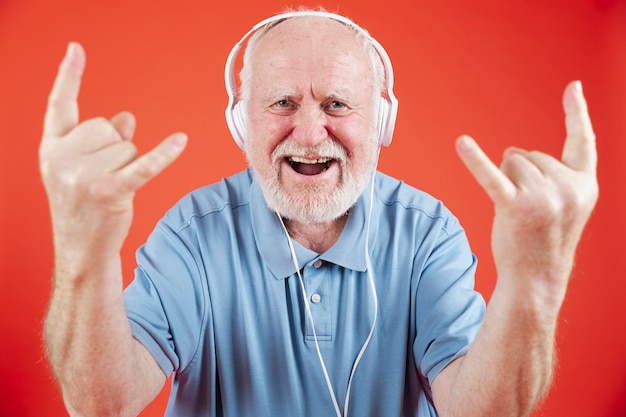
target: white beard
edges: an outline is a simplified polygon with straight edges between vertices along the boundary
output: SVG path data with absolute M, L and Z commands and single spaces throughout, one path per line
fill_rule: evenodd
M 272 154 L 273 175 L 269 178 L 262 178 L 253 166 L 253 171 L 269 207 L 284 218 L 306 224 L 330 222 L 344 215 L 355 203 L 367 185 L 376 167 L 378 153 L 378 149 L 375 145 L 369 159 L 363 163 L 362 168 L 356 172 L 352 172 L 347 169 L 347 154 L 345 148 L 333 141 L 327 141 L 312 148 L 304 148 L 292 141 L 286 140 L 279 144 Z M 280 168 L 283 163 L 285 156 L 306 156 L 312 154 L 332 158 L 340 165 L 341 174 L 339 186 L 325 192 L 317 187 L 312 187 L 306 191 L 307 196 L 303 198 L 290 195 L 281 187 Z

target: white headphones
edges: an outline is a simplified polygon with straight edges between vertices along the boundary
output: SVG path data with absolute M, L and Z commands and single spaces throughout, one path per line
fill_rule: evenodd
M 311 16 L 331 18 L 355 29 L 370 41 L 383 63 L 385 74 L 385 85 L 379 110 L 379 145 L 387 146 L 391 143 L 397 114 L 398 102 L 393 93 L 393 70 L 389 56 L 381 45 L 363 29 L 347 18 L 333 13 L 318 11 L 297 11 L 275 15 L 256 24 L 233 48 L 230 52 L 225 65 L 225 83 L 229 99 L 225 114 L 228 126 L 235 141 L 240 148 L 244 150 L 245 126 L 244 110 L 238 97 L 237 86 L 235 78 L 235 63 L 239 52 L 245 42 L 258 30 L 268 24 L 293 17 Z

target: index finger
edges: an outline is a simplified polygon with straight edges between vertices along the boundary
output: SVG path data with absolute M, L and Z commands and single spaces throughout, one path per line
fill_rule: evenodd
M 563 106 L 565 113 L 565 123 L 567 136 L 565 142 L 562 154 L 562 162 L 566 165 L 573 169 L 584 171 L 595 170 L 597 159 L 597 155 L 595 137 L 588 112 L 580 81 L 573 81 L 566 88 L 563 95 Z
M 58 73 L 49 96 L 47 108 L 44 121 L 44 137 L 49 136 L 62 136 L 78 124 L 79 113 L 77 99 L 80 87 L 81 79 L 85 65 L 85 53 L 81 46 L 77 43 L 71 42 L 68 46 L 66 54 L 59 67 Z
M 517 189 L 515 185 L 491 160 L 482 150 L 474 140 L 467 135 L 463 135 L 457 139 L 456 146 L 457 153 L 464 164 L 495 205 L 499 206 L 508 204 L 514 198 L 517 193 Z

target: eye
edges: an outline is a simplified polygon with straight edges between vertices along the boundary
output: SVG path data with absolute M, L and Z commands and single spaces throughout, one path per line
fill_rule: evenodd
M 347 114 L 350 108 L 348 105 L 341 101 L 337 100 L 330 100 L 325 104 L 324 109 L 327 113 L 332 114 L 338 116 L 342 115 Z
M 329 107 L 332 109 L 342 109 L 347 106 L 343 103 L 335 100 L 335 101 L 330 102 Z
M 298 108 L 298 104 L 293 101 L 289 98 L 283 98 L 279 99 L 271 104 L 270 109 L 278 114 L 289 114 Z
M 281 99 L 283 100 L 279 100 L 276 104 L 278 107 L 287 108 L 291 106 L 291 104 L 290 100 L 286 99 Z

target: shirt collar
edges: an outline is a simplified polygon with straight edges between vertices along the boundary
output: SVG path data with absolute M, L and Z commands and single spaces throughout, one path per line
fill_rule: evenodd
M 366 270 L 365 249 L 365 242 L 367 231 L 367 218 L 370 205 L 370 183 L 350 210 L 348 219 L 338 240 L 329 250 L 322 254 L 318 254 L 304 247 L 295 241 L 293 243 L 300 269 L 317 258 L 349 269 L 362 272 Z M 253 229 L 257 247 L 266 265 L 276 279 L 283 279 L 296 273 L 295 268 L 287 240 L 287 235 L 276 213 L 268 207 L 257 182 L 253 179 L 250 190 L 250 206 Z M 370 226 L 369 237 L 370 247 L 373 247 L 377 232 L 378 223 L 376 220 L 378 213 L 376 205 L 372 209 L 372 221 Z

